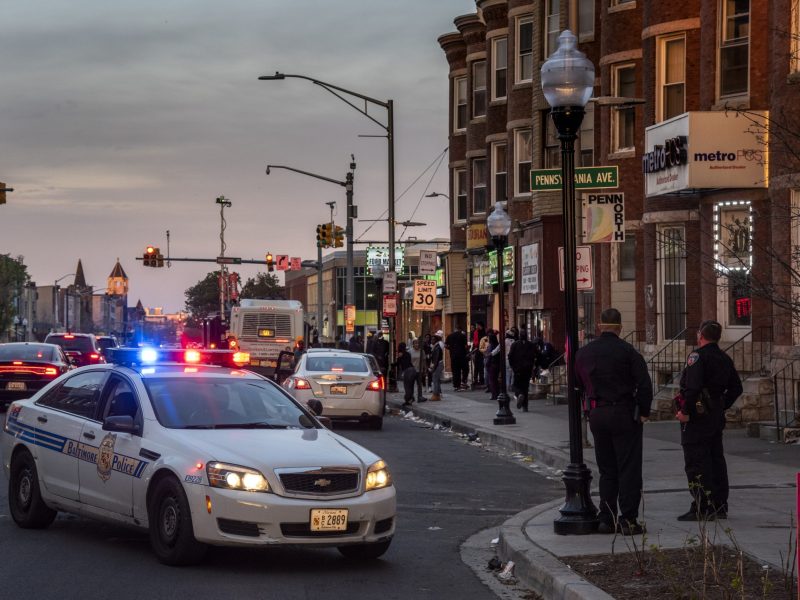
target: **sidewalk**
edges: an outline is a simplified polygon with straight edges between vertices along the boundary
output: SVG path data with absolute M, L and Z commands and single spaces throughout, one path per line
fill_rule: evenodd
M 752 557 L 779 570 L 782 562 L 781 553 L 787 554 L 791 520 L 796 508 L 796 474 L 800 469 L 800 445 L 783 445 L 746 437 L 744 430 L 728 430 L 725 434 L 725 448 L 731 489 L 729 519 L 719 522 L 717 543 L 727 543 L 729 539 L 724 530 L 730 528 L 741 548 Z M 559 469 L 565 468 L 569 461 L 568 414 L 566 405 L 553 405 L 547 400 L 532 400 L 527 413 L 515 409 L 513 399 L 511 408 L 518 423 L 511 425 L 494 425 L 492 421 L 498 407 L 484 391 L 454 392 L 445 384 L 441 402 L 413 403 L 415 415 L 434 423 L 449 422 L 455 432 L 477 432 L 482 443 L 531 456 L 536 463 Z M 516 576 L 526 585 L 549 599 L 611 598 L 567 567 L 568 556 L 610 553 L 613 535 L 559 536 L 553 533 L 553 523 L 563 502 L 562 496 L 549 503 L 533 507 L 508 520 L 501 528 L 499 551 L 501 560 L 514 560 Z M 678 424 L 670 422 L 650 422 L 645 425 L 643 474 L 644 478 L 643 510 L 639 518 L 647 524 L 647 544 L 657 544 L 664 548 L 683 548 L 688 537 L 698 535 L 698 524 L 677 522 L 675 517 L 688 509 L 691 500 L 687 490 Z M 596 505 L 598 477 L 593 448 L 584 448 L 584 461 L 592 472 L 592 496 Z M 390 394 L 387 401 L 391 408 L 400 408 L 403 394 Z M 616 552 L 626 552 L 625 544 L 619 536 L 616 541 Z M 714 531 L 713 522 L 707 530 Z

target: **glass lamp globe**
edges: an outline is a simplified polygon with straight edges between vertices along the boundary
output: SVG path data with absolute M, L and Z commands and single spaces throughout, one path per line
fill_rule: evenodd
M 381 264 L 379 264 L 372 267 L 372 275 L 375 280 L 383 280 L 386 268 Z
M 559 37 L 559 46 L 543 65 L 541 69 L 541 84 L 544 95 L 551 107 L 584 107 L 591 96 L 594 85 L 595 73 L 594 67 L 584 54 L 577 49 L 577 37 L 569 30 L 564 30 Z
M 494 204 L 494 209 L 487 219 L 487 229 L 490 236 L 494 238 L 499 237 L 507 237 L 511 229 L 511 219 L 504 209 L 504 206 L 502 202 L 498 202 Z

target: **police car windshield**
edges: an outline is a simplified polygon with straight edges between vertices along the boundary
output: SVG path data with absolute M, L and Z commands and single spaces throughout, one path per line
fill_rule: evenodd
M 164 427 L 176 429 L 277 429 L 314 427 L 313 422 L 291 399 L 267 382 L 223 377 L 151 377 L 144 379 L 157 419 Z

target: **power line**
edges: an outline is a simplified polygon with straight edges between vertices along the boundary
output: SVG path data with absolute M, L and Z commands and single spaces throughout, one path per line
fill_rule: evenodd
M 411 215 L 407 221 L 411 221 L 418 209 L 422 201 L 426 196 L 426 192 L 429 190 L 431 183 L 438 172 L 439 169 L 445 156 L 445 151 L 440 156 L 439 161 L 427 184 L 422 192 L 415 208 Z M 399 237 L 402 238 L 405 234 L 408 228 L 408 225 L 406 225 L 403 230 Z

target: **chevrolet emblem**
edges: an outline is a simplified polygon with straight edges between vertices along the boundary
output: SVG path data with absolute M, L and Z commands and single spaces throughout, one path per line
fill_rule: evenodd
M 326 487 L 332 484 L 331 480 L 322 478 L 314 481 L 314 486 L 319 487 Z

